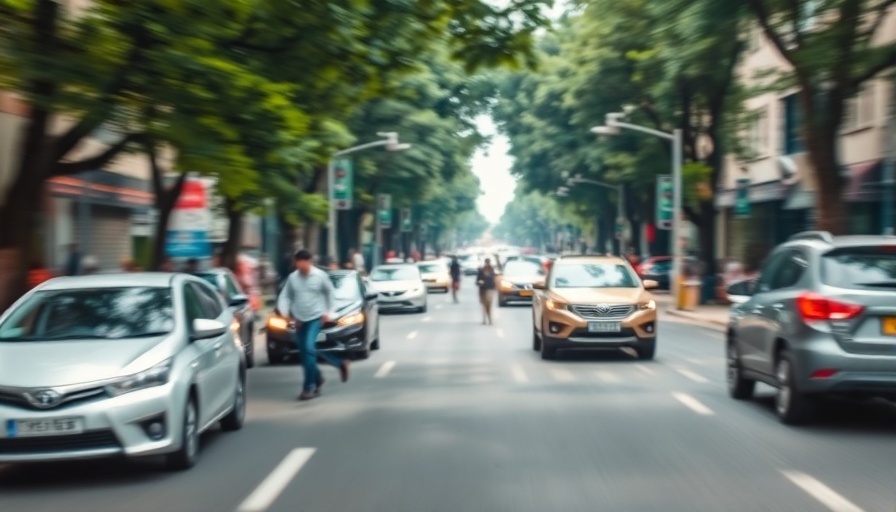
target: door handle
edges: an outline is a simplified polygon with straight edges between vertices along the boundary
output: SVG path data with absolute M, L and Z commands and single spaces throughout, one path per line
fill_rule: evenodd
M 220 351 L 223 347 L 223 342 L 217 342 L 213 347 L 213 348 L 216 352 Z
M 782 303 L 777 303 L 773 305 L 773 307 L 776 311 L 780 311 L 784 309 L 785 305 Z

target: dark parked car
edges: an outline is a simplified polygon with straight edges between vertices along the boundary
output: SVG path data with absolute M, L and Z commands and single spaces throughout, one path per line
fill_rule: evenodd
M 637 268 L 639 274 L 642 280 L 649 280 L 656 281 L 659 289 L 666 290 L 670 290 L 670 279 L 672 263 L 672 258 L 668 256 L 653 257 L 648 259 Z
M 199 272 L 193 274 L 212 285 L 222 296 L 225 302 L 231 309 L 235 320 L 239 325 L 238 334 L 244 349 L 247 367 L 251 368 L 255 366 L 254 351 L 254 342 L 256 314 L 252 308 L 250 298 L 241 288 L 235 275 L 228 268 L 216 268 L 211 270 Z
M 343 270 L 329 270 L 328 273 L 335 289 L 335 318 L 331 318 L 324 326 L 317 340 L 318 350 L 341 352 L 352 357 L 364 359 L 370 356 L 370 350 L 379 350 L 379 314 L 377 300 L 377 293 L 368 287 L 358 272 Z M 268 317 L 266 331 L 266 344 L 269 361 L 274 364 L 298 358 L 300 350 L 295 340 L 295 326 L 279 312 L 275 311 Z

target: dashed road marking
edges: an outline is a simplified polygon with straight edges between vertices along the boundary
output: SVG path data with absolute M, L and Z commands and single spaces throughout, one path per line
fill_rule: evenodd
M 407 335 L 407 339 L 410 340 L 412 340 L 416 338 L 418 334 L 418 332 L 416 331 L 412 331 Z
M 498 338 L 504 338 L 505 336 L 503 329 L 498 328 L 496 331 Z
M 714 412 L 698 400 L 689 394 L 676 392 L 672 394 L 678 401 L 698 414 L 703 415 L 714 415 Z
M 695 382 L 702 383 L 708 383 L 709 381 L 708 379 L 690 370 L 682 368 L 676 368 L 676 371 L 685 377 Z
M 600 380 L 605 383 L 615 383 L 620 381 L 620 378 L 616 375 L 612 373 L 604 371 L 596 371 L 595 374 L 598 378 Z
M 444 305 L 445 304 L 438 304 L 436 307 L 436 309 L 442 309 Z
M 396 361 L 387 361 L 383 363 L 383 364 L 374 375 L 375 378 L 383 378 L 387 376 L 396 365 Z
M 430 322 L 432 321 L 432 317 L 431 316 L 427 316 L 422 319 L 422 322 Z
M 794 471 L 782 470 L 781 473 L 793 483 L 825 506 L 832 512 L 863 512 L 863 510 L 829 487 L 820 481 L 809 475 L 798 471 Z
M 642 372 L 648 375 L 655 375 L 656 373 L 653 369 L 643 364 L 636 364 L 635 367 Z
M 575 376 L 569 370 L 562 368 L 551 368 L 550 371 L 554 379 L 560 382 L 570 382 L 575 381 Z
M 522 366 L 515 363 L 511 368 L 514 380 L 519 383 L 525 383 L 529 380 Z
M 264 512 L 271 506 L 303 467 L 310 459 L 315 452 L 315 448 L 295 448 L 281 462 L 249 496 L 239 505 L 237 512 Z

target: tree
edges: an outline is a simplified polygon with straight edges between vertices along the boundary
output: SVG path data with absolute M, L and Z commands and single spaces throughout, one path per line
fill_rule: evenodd
M 896 42 L 879 43 L 881 31 L 892 13 L 893 0 L 827 0 L 819 2 L 798 1 L 784 2 L 773 0 L 737 0 L 746 7 L 767 38 L 793 69 L 788 74 L 799 90 L 797 94 L 803 123 L 802 132 L 811 166 L 814 171 L 819 192 L 817 196 L 818 228 L 842 235 L 847 231 L 848 211 L 841 194 L 845 183 L 841 171 L 838 139 L 847 101 L 857 93 L 862 85 L 896 65 Z M 720 5 L 733 3 L 717 0 Z

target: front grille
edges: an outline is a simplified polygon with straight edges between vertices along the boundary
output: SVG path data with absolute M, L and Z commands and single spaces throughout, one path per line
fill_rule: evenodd
M 380 295 L 384 297 L 396 297 L 401 295 L 405 293 L 404 291 L 392 291 L 388 292 L 381 292 Z
M 31 410 L 48 410 L 61 409 L 85 402 L 108 397 L 104 388 L 100 387 L 74 391 L 62 397 L 58 405 L 47 408 L 34 407 L 23 394 L 15 393 L 7 391 L 0 391 L 0 404 L 13 406 Z
M 0 438 L 0 454 L 7 455 L 21 455 L 84 451 L 109 448 L 121 448 L 121 445 L 112 430 L 97 430 L 74 435 L 16 438 Z
M 610 319 L 623 319 L 629 315 L 635 310 L 635 306 L 630 304 L 624 305 L 573 305 L 569 308 L 579 316 L 586 319 L 599 319 L 603 320 Z

